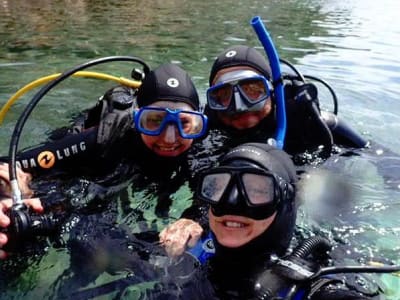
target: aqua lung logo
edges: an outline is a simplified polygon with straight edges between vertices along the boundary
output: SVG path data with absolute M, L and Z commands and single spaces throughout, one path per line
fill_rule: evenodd
M 18 162 L 23 168 L 33 168 L 40 167 L 46 169 L 52 168 L 55 164 L 57 160 L 59 161 L 64 159 L 70 157 L 77 155 L 86 151 L 87 148 L 85 142 L 79 142 L 81 143 L 71 145 L 71 146 L 61 149 L 53 151 L 47 150 L 41 151 L 35 159 L 34 157 L 30 158 L 24 159 Z
M 38 155 L 37 160 L 39 164 L 40 167 L 47 169 L 53 167 L 55 163 L 55 157 L 53 153 L 49 151 L 43 151 Z
M 175 78 L 169 78 L 166 83 L 167 83 L 168 86 L 172 88 L 177 88 L 179 85 L 179 81 Z
M 234 56 L 238 53 L 234 50 L 230 50 L 232 51 L 229 51 L 224 55 L 228 58 L 234 57 Z

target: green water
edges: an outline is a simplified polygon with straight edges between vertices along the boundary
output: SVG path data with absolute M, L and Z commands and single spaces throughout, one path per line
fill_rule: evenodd
M 398 94 L 400 79 L 400 58 L 398 51 L 400 44 L 400 20 L 398 16 L 398 4 L 396 0 L 303 1 L 297 0 L 267 1 L 194 1 L 182 0 L 160 1 L 132 1 L 68 0 L 42 1 L 2 0 L 0 6 L 0 105 L 4 104 L 16 91 L 26 84 L 40 77 L 66 70 L 76 65 L 98 57 L 114 55 L 129 55 L 141 57 L 153 67 L 167 61 L 178 63 L 192 75 L 203 102 L 210 68 L 216 55 L 229 45 L 245 44 L 262 48 L 248 22 L 254 15 L 261 16 L 275 43 L 280 56 L 294 63 L 303 73 L 321 77 L 333 86 L 339 98 L 339 115 L 367 137 L 395 151 L 400 152 L 398 133 L 400 126 L 400 105 Z M 359 259 L 383 256 L 398 262 L 400 226 L 397 213 L 400 202 L 399 181 L 388 188 L 373 163 L 377 158 L 349 158 L 334 170 L 354 186 L 354 202 L 337 216 L 317 222 L 326 232 L 353 245 L 350 255 Z M 45 140 L 46 133 L 50 130 L 67 124 L 73 114 L 92 105 L 113 83 L 90 79 L 71 79 L 63 83 L 43 99 L 34 111 L 24 130 L 20 147 L 32 145 Z M 55 277 L 68 268 L 68 254 L 63 248 L 57 249 L 50 247 L 40 260 L 28 258 L 28 268 L 1 299 L 18 299 L 49 298 Z M 0 129 L 0 155 L 7 155 L 9 138 L 16 120 L 35 91 L 31 91 L 19 99 L 7 115 Z M 93 69 L 128 78 L 133 66 L 125 63 L 114 63 Z M 145 198 L 141 193 L 129 195 L 133 207 L 146 208 L 147 218 L 154 218 L 152 203 L 154 199 Z M 399 299 L 399 279 L 386 274 L 383 278 L 390 299 Z M 179 200 L 172 208 L 172 216 L 177 217 L 191 195 L 184 187 L 176 196 Z M 95 283 L 111 281 L 113 276 L 104 274 Z M 159 220 L 154 226 L 159 229 L 165 225 Z M 399 175 L 399 169 L 394 168 L 392 172 Z

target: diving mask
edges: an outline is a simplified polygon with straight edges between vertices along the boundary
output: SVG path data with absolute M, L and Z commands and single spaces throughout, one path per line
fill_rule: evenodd
M 207 117 L 200 112 L 177 109 L 173 109 L 147 106 L 141 108 L 134 113 L 135 127 L 140 133 L 147 135 L 156 136 L 161 134 L 168 124 L 173 124 L 177 128 L 179 133 L 182 138 L 189 139 L 199 138 L 205 134 L 207 129 Z
M 219 216 L 228 214 L 245 216 L 255 219 L 265 219 L 272 215 L 277 209 L 279 202 L 292 196 L 293 187 L 280 177 L 260 168 L 254 167 L 233 167 L 217 167 L 200 174 L 199 183 L 196 197 L 201 200 L 211 204 L 214 214 Z
M 237 71 L 228 72 L 224 74 L 217 80 L 216 84 L 207 90 L 207 101 L 210 108 L 214 110 L 232 112 L 259 111 L 264 107 L 265 103 L 270 96 L 273 89 L 271 83 L 266 78 L 251 70 L 235 70 Z

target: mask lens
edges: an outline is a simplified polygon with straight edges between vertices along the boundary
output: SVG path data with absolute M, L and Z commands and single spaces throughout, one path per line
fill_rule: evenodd
M 250 77 L 241 79 L 234 77 L 232 80 L 223 82 L 211 87 L 207 91 L 207 99 L 209 107 L 215 110 L 225 111 L 232 109 L 231 104 L 234 91 L 239 91 L 242 99 L 243 105 L 247 108 L 253 107 L 254 105 L 262 102 L 270 96 L 270 89 L 267 80 L 263 77 L 258 75 L 254 75 Z
M 259 174 L 243 173 L 241 177 L 242 183 L 247 196 L 249 202 L 254 205 L 263 205 L 271 203 L 274 201 L 275 194 L 273 177 L 263 175 Z
M 145 130 L 149 132 L 154 132 L 156 133 L 160 131 L 163 124 L 164 119 L 167 113 L 167 112 L 162 110 L 158 110 L 146 109 L 141 112 L 139 122 L 139 126 Z
M 200 192 L 203 198 L 204 198 L 211 202 L 219 202 L 225 190 L 226 189 L 231 178 L 231 173 L 217 173 L 215 174 L 209 174 L 204 177 L 202 181 L 201 186 Z
M 200 134 L 205 126 L 204 121 L 201 115 L 199 114 L 184 112 L 180 112 L 179 115 L 179 121 L 181 125 L 182 131 L 185 135 L 196 135 Z
M 192 139 L 202 136 L 206 131 L 207 123 L 207 119 L 203 114 L 196 112 L 177 110 L 173 110 L 156 107 L 142 107 L 135 115 L 135 121 L 136 129 L 141 133 L 154 136 L 160 135 L 167 125 L 173 125 L 178 130 L 181 137 L 183 138 Z
M 207 94 L 208 104 L 209 104 L 211 108 L 215 109 L 224 110 L 228 108 L 230 104 L 232 97 L 233 88 L 231 84 L 223 84 L 219 85 L 215 85 L 217 86 L 208 89 Z
M 264 99 L 268 97 L 269 95 L 269 91 L 268 86 L 267 86 L 265 81 L 260 78 L 255 78 L 251 79 L 247 79 L 241 80 L 238 84 L 242 92 L 246 97 L 248 101 L 252 103 L 254 102 L 255 103 Z

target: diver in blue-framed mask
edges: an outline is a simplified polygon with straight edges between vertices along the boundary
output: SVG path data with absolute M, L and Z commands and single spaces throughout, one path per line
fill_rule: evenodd
M 137 102 L 139 109 L 134 112 L 134 119 L 135 129 L 141 134 L 141 138 L 145 145 L 155 153 L 161 156 L 173 157 L 178 156 L 189 149 L 194 139 L 204 136 L 207 130 L 207 117 L 199 111 L 199 101 L 196 89 L 190 79 L 178 66 L 171 64 L 165 64 L 153 72 L 148 75 L 138 93 Z
M 249 70 L 237 70 L 221 75 L 212 87 L 207 90 L 207 96 L 208 104 L 211 109 L 233 113 L 236 112 L 236 113 L 248 111 L 260 111 L 270 96 L 273 90 L 272 85 L 265 77 L 261 76 L 256 72 Z
M 293 155 L 316 151 L 323 146 L 320 156 L 325 158 L 331 156 L 332 144 L 347 147 L 362 148 L 367 146 L 367 140 L 353 130 L 342 120 L 337 117 L 337 100 L 334 91 L 326 82 L 314 77 L 311 81 L 305 74 L 304 76 L 289 62 L 281 61 L 281 64 L 286 64 L 290 71 L 282 74 L 278 81 L 274 82 L 269 60 L 260 53 L 257 49 L 243 45 L 235 45 L 227 48 L 218 55 L 211 68 L 209 79 L 209 87 L 206 94 L 207 102 L 204 113 L 209 117 L 210 129 L 219 131 L 226 136 L 231 147 L 248 142 L 267 142 L 273 144 L 277 134 L 283 125 L 286 129 L 282 145 L 284 150 Z M 316 82 L 323 83 L 330 91 L 335 104 L 334 112 L 321 111 L 320 107 Z M 281 102 L 277 101 L 276 86 L 283 83 L 284 91 L 283 108 L 278 109 Z M 285 119 L 281 118 L 279 110 L 285 111 Z
M 71 213 L 77 213 L 100 199 L 111 197 L 127 186 L 134 177 L 134 189 L 144 189 L 153 184 L 152 193 L 157 196 L 155 211 L 156 215 L 167 216 L 172 202 L 170 195 L 174 193 L 191 179 L 190 161 L 194 155 L 190 156 L 193 143 L 207 132 L 207 117 L 200 112 L 200 102 L 196 88 L 188 73 L 176 64 L 165 63 L 143 75 L 140 87 L 136 89 L 125 86 L 114 87 L 101 97 L 95 106 L 87 111 L 82 118 L 77 120 L 74 127 L 66 131 L 62 129 L 47 143 L 22 151 L 17 156 L 20 166 L 30 178 L 31 174 L 40 180 L 42 175 L 62 173 L 61 185 L 63 179 L 73 177 L 72 182 L 83 183 L 82 194 L 90 193 L 89 197 L 81 196 L 82 201 L 69 205 L 70 198 L 54 199 L 51 203 L 63 202 L 62 215 L 67 218 Z M 50 201 L 46 199 L 47 184 L 42 190 L 35 191 L 35 196 L 39 195 L 47 210 L 51 212 Z M 0 195 L 9 190 L 8 171 L 1 175 Z M 10 226 L 2 221 L 0 225 L 0 258 L 5 257 L 1 250 L 6 243 L 2 229 Z M 1 219 L 9 219 L 6 214 L 10 207 L 3 204 L 0 214 Z M 83 176 L 90 181 L 89 185 L 79 179 Z M 102 200 L 103 204 L 108 205 L 108 200 Z M 196 218 L 197 210 L 190 217 Z M 7 164 L 2 165 L 2 169 L 8 168 Z M 88 226 L 88 228 L 95 230 L 95 226 Z M 46 157 L 41 154 L 46 153 Z

